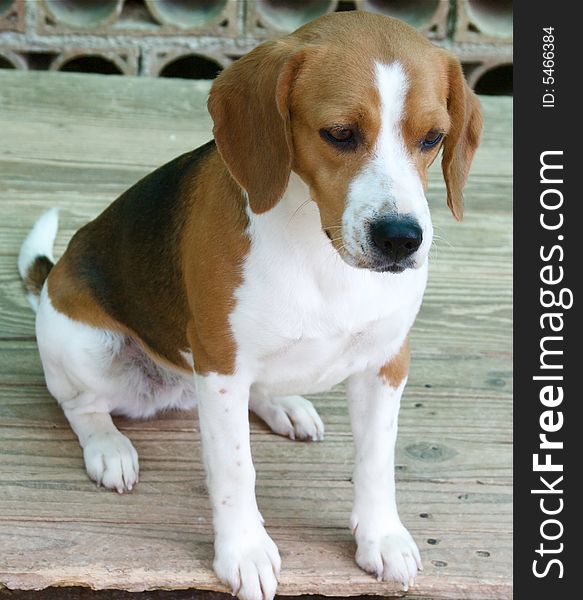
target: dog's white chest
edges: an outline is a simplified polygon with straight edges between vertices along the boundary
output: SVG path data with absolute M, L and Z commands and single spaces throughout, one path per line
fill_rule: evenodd
M 399 318 L 392 322 L 388 320 L 381 320 L 351 331 L 323 332 L 318 336 L 311 337 L 307 335 L 296 339 L 279 337 L 280 347 L 274 351 L 263 355 L 256 385 L 263 387 L 273 395 L 281 395 L 313 393 L 329 389 L 353 373 L 363 371 L 369 366 L 376 365 L 380 367 L 388 357 L 397 351 L 407 331 L 406 315 L 394 315 Z
M 319 216 L 309 205 L 291 220 L 287 214 L 277 214 L 278 209 L 254 219 L 251 231 L 252 249 L 245 263 L 243 283 L 236 293 L 237 307 L 230 317 L 239 355 L 245 363 L 245 369 L 255 373 L 255 384 L 277 395 L 297 394 L 323 391 L 342 381 L 351 374 L 370 368 L 379 368 L 398 351 L 419 309 L 426 281 L 427 267 L 395 275 L 375 273 L 346 265 L 332 247 L 319 225 Z

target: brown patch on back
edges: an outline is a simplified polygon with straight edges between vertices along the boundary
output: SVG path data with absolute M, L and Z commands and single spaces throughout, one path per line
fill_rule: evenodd
M 189 320 L 187 324 L 187 336 L 192 352 L 197 373 L 217 372 L 223 374 L 233 374 L 236 364 L 236 348 L 229 321 L 229 317 L 235 306 L 234 290 L 242 283 L 242 266 L 251 244 L 245 232 L 248 222 L 241 190 L 229 174 L 219 154 L 215 152 L 202 167 L 197 183 L 196 196 L 206 200 L 197 205 L 197 210 L 189 214 L 184 237 L 181 243 L 182 265 L 189 308 Z
M 243 202 L 238 187 L 228 174 L 212 142 L 165 165 L 139 182 L 117 200 L 96 219 L 77 232 L 49 277 L 49 294 L 56 309 L 74 319 L 95 327 L 122 333 L 135 339 L 154 360 L 185 371 L 192 371 L 180 352 L 189 351 L 192 329 L 198 330 L 205 340 L 193 344 L 192 349 L 196 372 L 217 371 L 226 374 L 234 370 L 235 348 L 225 307 L 231 307 L 235 285 L 245 252 L 238 247 L 245 246 Z M 213 345 L 213 351 L 201 351 L 201 346 Z
M 122 323 L 118 322 L 105 312 L 104 308 L 99 304 L 77 271 L 76 266 L 69 258 L 71 243 L 66 252 L 56 264 L 48 277 L 48 291 L 51 302 L 56 309 L 73 320 L 81 322 L 93 327 L 132 336 L 139 339 L 138 334 Z M 158 355 L 150 348 L 150 354 Z
M 23 282 L 27 291 L 35 295 L 39 295 L 43 285 L 55 263 L 45 256 L 40 255 L 35 257 L 34 261 L 30 265 L 27 270 Z
M 409 337 L 407 336 L 399 352 L 387 363 L 379 370 L 379 377 L 388 383 L 391 387 L 396 388 L 400 385 L 407 375 L 409 370 L 410 360 L 410 350 Z

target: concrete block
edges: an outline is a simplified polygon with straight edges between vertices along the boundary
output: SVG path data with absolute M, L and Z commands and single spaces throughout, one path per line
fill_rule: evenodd
M 246 34 L 261 39 L 279 37 L 294 30 L 312 20 L 330 12 L 334 12 L 338 5 L 338 0 L 304 0 L 300 2 L 292 0 L 247 0 L 246 4 L 245 29 Z
M 511 43 L 513 36 L 513 19 L 512 0 L 459 0 L 456 4 L 456 23 L 454 35 L 454 40 L 459 42 L 490 43 Z
M 40 0 L 37 4 L 37 26 L 39 33 L 46 34 L 73 32 L 90 32 L 105 31 L 119 18 L 123 5 L 123 0 Z
M 0 68 L 5 69 L 12 69 L 27 70 L 27 65 L 26 60 L 19 54 L 7 48 L 0 48 Z
M 403 20 L 432 39 L 442 39 L 446 37 L 448 30 L 449 0 L 355 0 L 356 9 L 380 13 Z
M 93 73 L 129 75 L 138 75 L 139 53 L 138 48 L 116 49 L 105 50 L 102 48 L 67 47 L 50 63 L 49 70 L 54 71 L 67 71 Z
M 240 31 L 238 15 L 239 7 L 237 0 L 40 0 L 37 5 L 37 32 L 42 35 L 56 35 L 69 33 L 119 35 L 129 34 L 133 36 L 169 35 L 176 36 L 191 33 L 224 36 L 234 36 Z
M 0 0 L 0 68 L 70 70 L 119 74 L 208 79 L 266 39 L 282 36 L 308 21 L 330 12 L 362 9 L 401 18 L 459 56 L 471 86 L 486 93 L 511 86 L 512 54 L 512 4 L 509 0 L 369 0 Z
M 511 58 L 502 59 L 491 57 L 481 63 L 464 63 L 463 66 L 465 75 L 469 85 L 479 94 L 484 95 L 512 95 L 513 88 L 512 84 L 513 66 Z
M 24 32 L 26 27 L 25 18 L 25 0 L 0 0 L 0 32 L 5 31 L 11 31 Z
M 196 48 L 156 47 L 150 49 L 144 53 L 142 63 L 142 74 L 157 77 L 175 77 L 193 79 L 212 79 L 232 61 L 224 55 L 220 47 L 214 46 Z
M 160 33 L 176 35 L 187 33 L 210 34 L 214 35 L 231 36 L 240 33 L 239 18 L 239 8 L 241 3 L 236 0 L 145 0 L 148 9 L 155 20 L 160 26 Z

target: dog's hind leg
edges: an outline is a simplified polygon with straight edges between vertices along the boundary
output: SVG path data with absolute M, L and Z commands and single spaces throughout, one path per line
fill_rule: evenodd
M 136 451 L 130 441 L 118 431 L 112 421 L 110 413 L 117 412 L 139 416 L 143 409 L 135 398 L 135 391 L 142 377 L 137 369 L 122 363 L 119 359 L 125 337 L 71 319 L 54 308 L 48 295 L 47 280 L 54 266 L 53 245 L 58 227 L 58 210 L 52 209 L 41 216 L 23 243 L 18 260 L 18 268 L 28 293 L 28 298 L 32 308 L 37 311 L 36 330 L 38 344 L 48 389 L 61 406 L 80 442 L 89 476 L 98 483 L 121 492 L 132 489 L 138 478 L 138 460 Z
M 79 413 L 65 410 L 65 415 L 77 437 L 83 450 L 85 464 L 88 475 L 99 485 L 116 490 L 120 493 L 131 490 L 138 480 L 139 469 L 137 453 L 130 440 L 119 431 L 112 421 L 110 414 L 102 412 Z
M 118 431 L 111 418 L 111 413 L 127 413 L 126 407 L 132 405 L 132 385 L 137 387 L 130 378 L 137 375 L 131 371 L 121 372 L 119 355 L 124 339 L 109 332 L 91 327 L 71 319 L 59 312 L 52 306 L 45 287 L 40 299 L 36 325 L 38 344 L 48 389 L 60 405 L 78 439 L 83 451 L 86 469 L 89 476 L 100 485 L 120 492 L 130 491 L 138 479 L 138 455 L 129 439 Z

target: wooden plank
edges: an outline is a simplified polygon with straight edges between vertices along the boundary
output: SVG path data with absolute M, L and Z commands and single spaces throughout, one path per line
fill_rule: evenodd
M 49 206 L 62 207 L 62 221 L 55 253 L 61 253 L 74 231 L 152 168 L 209 139 L 211 125 L 204 106 L 209 84 L 190 81 L 118 79 L 72 74 L 0 72 L 0 304 L 0 585 L 19 590 L 71 585 L 132 590 L 188 588 L 225 591 L 212 572 L 212 526 L 201 463 L 196 413 L 168 413 L 150 421 L 117 420 L 120 427 L 134 441 L 141 458 L 141 481 L 133 493 L 122 496 L 97 489 L 84 473 L 81 451 L 61 411 L 46 390 L 34 337 L 34 320 L 15 270 L 18 247 L 37 216 Z M 439 168 L 432 169 L 429 198 L 437 236 L 425 302 L 413 332 L 414 362 L 401 410 L 397 460 L 398 498 L 402 517 L 420 546 L 426 568 L 408 597 L 421 599 L 511 598 L 512 505 L 511 352 L 511 100 L 503 98 L 483 98 L 487 130 L 466 190 L 467 216 L 462 224 L 455 223 L 444 204 L 445 192 Z M 260 421 L 252 419 L 252 443 L 257 472 L 258 503 L 284 558 L 280 594 L 401 595 L 396 585 L 378 583 L 354 565 L 354 545 L 348 528 L 352 491 L 351 476 L 353 451 L 343 386 L 313 399 L 326 425 L 326 441 L 318 444 L 295 443 L 272 435 Z
M 199 534 L 190 524 L 138 525 L 116 523 L 106 528 L 90 523 L 39 523 L 17 522 L 3 525 L 1 541 L 13 544 L 17 542 L 30 563 L 49 554 L 60 556 L 59 566 L 38 564 L 35 579 L 37 587 L 52 585 L 72 585 L 87 579 L 87 564 L 91 564 L 92 576 L 99 581 L 101 589 L 109 587 L 140 591 L 154 587 L 165 589 L 195 588 L 227 591 L 224 587 L 209 574 L 207 564 L 212 548 L 209 536 Z M 456 598 L 460 592 L 473 599 L 509 597 L 503 574 L 505 570 L 505 549 L 509 542 L 508 535 L 495 535 L 485 551 L 482 533 L 462 536 L 441 537 L 438 544 L 424 546 L 425 568 L 415 589 L 406 594 L 410 599 L 430 593 L 432 598 Z M 350 596 L 370 593 L 372 579 L 355 566 L 353 559 L 354 549 L 348 530 L 342 536 L 336 531 L 332 537 L 320 535 L 302 537 L 302 532 L 286 525 L 282 528 L 270 527 L 271 534 L 282 550 L 283 569 L 279 589 L 281 595 L 305 594 L 305 589 L 311 589 L 320 594 Z M 377 594 L 392 595 L 400 591 L 391 583 L 374 583 Z M 9 557 L 6 566 L 21 569 L 22 559 Z M 475 578 L 484 563 L 488 563 L 490 576 Z M 20 578 L 5 580 L 9 587 L 21 586 Z M 463 552 L 465 556 L 463 563 L 456 561 L 456 555 Z M 157 560 L 143 560 L 151 555 L 154 547 Z M 456 592 L 441 592 L 446 587 Z M 132 542 L 128 550 L 128 539 Z

